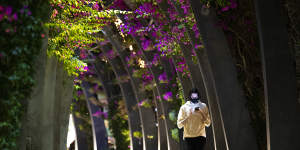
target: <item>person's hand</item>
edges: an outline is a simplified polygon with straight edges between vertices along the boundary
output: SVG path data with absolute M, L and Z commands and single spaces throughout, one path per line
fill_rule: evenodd
M 198 115 L 202 116 L 201 117 L 201 119 L 204 119 L 204 114 L 202 109 L 197 109 L 199 110 L 195 109 L 195 111 L 197 114 Z
M 195 109 L 195 112 L 200 113 L 202 113 L 202 110 L 200 109 Z

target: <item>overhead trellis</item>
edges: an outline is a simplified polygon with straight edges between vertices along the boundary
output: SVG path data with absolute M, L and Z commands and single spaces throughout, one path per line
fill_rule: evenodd
M 238 86 L 231 95 L 222 84 L 227 85 L 238 85 L 233 67 L 233 61 L 229 59 L 229 55 L 224 53 L 223 56 L 213 56 L 219 64 L 213 63 L 208 52 L 207 54 L 205 49 L 214 50 L 207 41 L 214 43 L 219 42 L 218 47 L 228 47 L 226 44 L 214 39 L 210 40 L 206 37 L 204 32 L 201 40 L 200 33 L 203 29 L 197 26 L 189 1 L 170 1 L 146 2 L 133 4 L 130 2 L 126 1 L 120 6 L 116 6 L 115 9 L 124 9 L 128 13 L 107 14 L 106 18 L 111 22 L 106 22 L 91 34 L 91 30 L 86 30 L 82 33 L 95 38 L 88 46 L 83 44 L 85 47 L 80 47 L 80 56 L 84 63 L 85 58 L 99 59 L 98 57 L 111 65 L 114 71 L 126 102 L 127 109 L 129 116 L 129 124 L 132 149 L 139 148 L 138 144 L 134 141 L 133 135 L 135 131 L 143 133 L 143 144 L 147 143 L 145 130 L 143 124 L 135 121 L 138 124 L 142 124 L 142 130 L 139 130 L 130 120 L 143 120 L 142 112 L 138 104 L 142 101 L 132 92 L 130 100 L 125 83 L 136 93 L 138 93 L 135 83 L 130 81 L 136 72 L 143 72 L 141 75 L 144 86 L 148 84 L 152 90 L 156 91 L 158 98 L 158 102 L 154 102 L 153 108 L 157 110 L 156 117 L 158 121 L 159 136 L 165 131 L 165 137 L 161 136 L 159 138 L 159 146 L 164 145 L 171 149 L 176 149 L 180 148 L 179 143 L 178 132 L 174 120 L 171 116 L 177 114 L 178 108 L 182 101 L 176 98 L 177 91 L 177 80 L 182 81 L 189 78 L 191 85 L 181 82 L 181 87 L 183 84 L 186 93 L 189 88 L 194 87 L 199 88 L 204 99 L 208 102 L 213 120 L 213 128 L 214 137 L 208 134 L 210 138 L 218 141 L 216 145 L 218 149 L 224 149 L 227 147 L 236 147 L 234 143 L 241 143 L 242 141 L 238 142 L 233 138 L 237 136 L 235 133 L 240 133 L 239 128 L 234 127 L 239 123 L 244 124 L 250 129 L 250 120 L 246 119 L 248 114 L 241 104 L 246 102 L 245 101 Z M 88 16 L 93 16 L 94 11 L 107 12 L 104 5 L 96 2 L 82 3 L 92 10 Z M 223 64 L 228 64 L 231 72 L 225 72 L 221 70 Z M 113 28 L 107 27 L 103 29 L 105 38 L 97 34 L 105 25 L 114 27 Z M 255 137 L 248 138 L 239 138 L 245 142 L 255 142 Z M 206 13 L 212 13 L 207 4 L 202 10 Z M 216 71 L 221 71 L 220 74 L 224 73 L 223 78 L 215 77 Z M 229 104 L 236 107 L 236 113 L 230 112 Z M 206 22 L 214 29 L 215 20 Z M 227 117 L 233 117 L 235 113 L 237 122 L 233 122 Z M 218 38 L 225 38 L 222 34 L 217 34 L 211 33 Z M 241 112 L 244 116 L 243 122 L 239 121 Z M 226 94 L 238 99 L 226 98 Z M 138 107 L 137 111 L 132 110 L 133 105 Z M 128 67 L 134 67 L 134 72 L 129 70 Z M 251 130 L 247 131 L 249 135 L 253 135 Z M 227 80 L 228 76 L 236 80 Z M 121 7 L 130 3 L 127 8 Z M 182 61 L 181 66 L 176 65 Z M 226 63 L 218 60 L 223 59 Z M 176 75 L 181 75 L 178 79 Z M 111 46 L 106 45 L 110 42 Z M 232 101 L 224 100 L 221 99 L 228 99 Z M 113 34 L 111 29 L 115 30 Z M 222 96 L 222 90 L 225 90 Z M 76 5 L 71 7 L 79 7 Z M 120 44 L 122 40 L 124 44 Z M 167 142 L 163 144 L 162 141 Z
M 92 145 L 100 149 L 109 147 L 107 134 L 104 127 L 104 120 L 109 121 L 109 129 L 114 136 L 117 149 L 148 150 L 156 149 L 163 150 L 174 150 L 185 149 L 181 130 L 177 129 L 176 122 L 178 110 L 188 97 L 188 91 L 194 87 L 198 88 L 201 94 L 201 99 L 208 105 L 213 125 L 207 129 L 207 149 L 257 150 L 275 146 L 281 149 L 278 141 L 297 149 L 299 145 L 292 131 L 297 132 L 300 121 L 296 116 L 299 112 L 299 105 L 296 99 L 296 88 L 292 63 L 295 59 L 291 56 L 287 45 L 288 37 L 284 28 L 282 20 L 270 17 L 272 13 L 280 15 L 280 0 L 268 2 L 267 12 L 263 8 L 264 2 L 255 1 L 256 5 L 250 0 L 239 1 L 231 0 L 165 0 L 149 1 L 139 0 L 135 1 L 127 0 L 104 1 L 94 0 L 50 0 L 51 9 L 50 20 L 46 25 L 48 34 L 41 34 L 42 38 L 48 37 L 48 56 L 55 56 L 61 62 L 69 75 L 75 77 L 75 99 L 86 99 L 89 113 L 80 109 L 84 105 L 73 103 L 72 110 L 75 115 L 75 123 L 78 129 L 78 122 L 84 122 L 92 127 L 94 140 Z M 59 74 L 63 72 L 59 66 L 56 72 L 51 72 L 51 76 L 57 83 L 57 88 L 50 93 L 55 100 L 53 105 L 60 105 L 60 101 L 69 90 L 60 91 L 64 83 Z M 0 7 L 0 21 L 11 22 L 17 20 L 15 15 L 9 13 L 9 6 Z M 277 129 L 284 127 L 288 128 L 289 134 L 278 132 L 280 137 L 290 137 L 285 139 L 277 138 L 273 126 Z M 56 122 L 63 124 L 62 117 L 58 115 L 59 111 L 66 114 L 65 108 L 60 108 L 54 114 Z M 279 98 L 284 99 L 286 95 L 290 95 L 286 101 L 287 109 L 280 109 Z M 59 133 L 61 129 L 53 126 L 54 138 L 63 139 Z M 283 40 L 276 41 L 269 38 L 271 31 L 278 33 L 277 37 Z M 1 64 L 7 60 L 5 53 L 0 52 Z M 259 56 L 258 38 L 261 39 L 261 47 L 262 57 Z M 99 95 L 106 95 L 106 102 L 100 102 Z M 278 31 L 273 31 L 268 22 L 273 22 Z M 78 147 L 94 147 L 84 142 L 77 142 L 84 144 Z M 91 120 L 84 117 L 78 119 L 81 113 L 85 113 L 85 117 L 89 115 Z M 76 129 L 80 136 L 86 140 L 84 133 Z M 280 91 L 280 85 L 285 85 L 288 89 Z M 60 139 L 60 144 L 51 147 L 61 147 L 64 142 Z M 281 76 L 276 75 L 277 69 L 281 69 Z M 101 110 L 108 108 L 108 116 Z M 286 77 L 290 80 L 281 80 L 280 77 Z M 11 29 L 5 30 L 5 34 L 10 33 Z M 45 80 L 48 85 L 55 84 Z M 12 54 L 19 53 L 17 48 Z M 26 12 L 29 17 L 27 8 L 22 9 Z M 256 19 L 259 25 L 257 33 Z M 15 80 L 12 75 L 8 80 Z M 267 23 L 264 18 L 270 19 Z M 262 89 L 265 84 L 265 93 Z M 226 19 L 231 20 L 230 24 Z M 275 122 L 275 126 L 270 125 Z M 276 24 L 277 20 L 281 23 Z

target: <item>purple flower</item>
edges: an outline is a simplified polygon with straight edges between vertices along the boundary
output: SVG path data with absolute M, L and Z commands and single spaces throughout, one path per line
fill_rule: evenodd
M 4 18 L 4 14 L 0 14 L 0 21 Z
M 195 45 L 195 49 L 196 49 L 200 48 L 202 44 L 200 43 Z M 195 55 L 195 52 L 193 50 L 193 55 Z
M 160 74 L 158 79 L 162 82 L 168 81 L 167 80 L 166 72 L 165 72 L 163 73 L 161 75 Z
M 142 106 L 142 105 L 144 101 L 140 101 L 138 104 L 138 106 Z
M 12 7 L 11 6 L 7 6 L 5 10 L 5 14 L 7 15 L 11 15 L 12 11 Z
M 14 13 L 13 15 L 13 19 L 16 20 L 18 20 L 18 16 L 17 13 Z
M 229 10 L 229 6 L 226 6 L 222 8 L 221 11 L 224 12 Z
M 107 52 L 106 55 L 109 59 L 111 59 L 115 57 L 116 57 L 116 55 L 113 50 L 111 50 Z
M 85 50 L 81 50 L 80 53 L 80 58 L 83 59 L 87 58 L 88 55 L 86 51 Z
M 172 92 L 168 91 L 170 92 L 166 92 L 163 96 L 163 99 L 167 101 L 168 100 L 172 98 Z
M 86 65 L 83 69 L 84 71 L 88 71 L 88 67 Z
M 95 84 L 93 87 L 94 91 L 97 91 L 98 89 L 98 84 Z
M 147 50 L 149 48 L 150 44 L 150 40 L 145 40 L 141 43 L 144 50 Z
M 183 5 L 180 7 L 184 10 L 184 14 L 188 14 L 189 6 L 190 5 Z
M 103 112 L 102 114 L 105 119 L 108 118 L 108 113 L 107 112 Z
M 84 93 L 80 90 L 78 92 L 77 90 L 77 95 L 80 96 Z
M 162 98 L 160 96 L 156 96 L 156 99 L 160 100 Z
M 30 11 L 28 11 L 27 14 L 29 16 L 33 13 Z
M 92 116 L 97 117 L 101 116 L 103 113 L 101 110 L 98 110 L 98 111 L 92 114 Z
M 98 10 L 99 8 L 98 2 L 97 4 L 96 2 L 93 6 L 93 10 L 94 9 Z
M 231 8 L 233 9 L 237 7 L 237 3 L 232 1 L 230 7 Z

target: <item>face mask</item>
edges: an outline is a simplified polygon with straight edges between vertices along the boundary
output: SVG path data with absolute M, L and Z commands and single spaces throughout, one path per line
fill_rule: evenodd
M 191 99 L 190 99 L 192 103 L 198 103 L 199 97 L 198 98 L 198 93 L 192 93 L 191 95 Z
M 191 99 L 198 99 L 198 93 L 192 93 L 191 95 Z

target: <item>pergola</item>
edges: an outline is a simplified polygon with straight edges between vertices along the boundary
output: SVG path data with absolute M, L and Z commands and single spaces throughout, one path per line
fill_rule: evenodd
M 246 106 L 246 99 L 238 79 L 234 60 L 231 55 L 227 40 L 222 29 L 216 26 L 216 13 L 214 9 L 201 4 L 199 0 L 189 0 L 197 23 L 197 27 L 200 32 L 204 48 L 197 48 L 197 40 L 192 30 L 184 26 L 189 38 L 189 43 L 178 42 L 191 77 L 184 76 L 180 71 L 175 69 L 178 60 L 177 56 L 159 58 L 159 66 L 151 65 L 151 61 L 156 57 L 157 51 L 150 51 L 143 49 L 140 36 L 130 36 L 133 42 L 134 48 L 130 48 L 123 42 L 122 37 L 114 24 L 109 24 L 102 29 L 99 35 L 104 38 L 106 42 L 96 42 L 94 49 L 98 50 L 97 54 L 90 52 L 88 65 L 93 67 L 96 78 L 100 83 L 109 103 L 112 103 L 121 97 L 125 104 L 128 115 L 128 123 L 130 134 L 130 144 L 132 150 L 175 150 L 184 149 L 181 129 L 178 141 L 172 137 L 172 130 L 176 129 L 176 123 L 171 119 L 169 114 L 173 112 L 172 105 L 169 101 L 162 100 L 166 93 L 175 89 L 176 79 L 180 82 L 185 98 L 192 87 L 198 88 L 204 100 L 208 105 L 212 122 L 212 126 L 206 130 L 208 141 L 206 150 L 258 150 L 257 140 L 250 122 L 249 112 Z M 298 138 L 300 131 L 300 106 L 297 100 L 295 72 L 288 45 L 288 35 L 279 12 L 280 0 L 270 1 L 255 0 L 259 35 L 262 57 L 265 92 L 267 143 L 268 150 L 286 150 L 300 149 Z M 66 111 L 72 100 L 72 89 L 70 80 L 55 59 L 48 58 L 44 53 L 41 60 L 41 68 L 46 68 L 39 71 L 38 85 L 35 89 L 34 100 L 30 102 L 28 110 L 25 135 L 27 139 L 21 140 L 24 147 L 37 148 L 45 150 L 56 149 L 63 149 L 66 135 L 65 131 L 68 112 Z M 103 119 L 93 116 L 99 107 L 90 101 L 90 97 L 98 98 L 90 91 L 92 84 L 88 81 L 82 81 L 82 86 L 90 114 L 95 147 L 99 150 L 108 150 L 107 135 Z M 134 68 L 128 64 L 127 58 L 134 52 L 142 52 L 140 55 L 146 65 L 145 69 L 153 76 L 152 96 L 155 109 L 138 105 L 147 98 L 147 93 L 141 86 L 143 81 L 134 75 Z M 74 118 L 77 135 L 78 150 L 87 149 L 86 136 L 78 130 L 78 119 Z M 162 0 L 159 7 L 167 13 L 169 4 L 166 0 Z M 164 72 L 169 82 L 160 82 L 160 76 Z M 137 131 L 142 133 L 142 138 L 138 139 L 132 135 Z M 191 57 L 194 49 L 197 59 L 195 63 Z M 176 10 L 179 15 L 184 15 L 180 8 L 176 6 Z M 118 15 L 120 20 L 125 21 L 123 15 Z M 42 137 L 52 138 L 54 140 L 46 140 Z M 47 101 L 37 101 L 40 99 L 50 99 Z M 43 112 L 36 116 L 35 112 Z M 151 36 L 149 40 L 156 41 Z M 142 22 L 148 24 L 147 19 Z M 132 10 L 135 7 L 129 4 Z M 112 82 L 115 78 L 118 83 Z M 69 82 L 66 85 L 64 79 Z M 94 56 L 100 54 L 96 59 Z M 46 127 L 48 131 L 43 131 Z

